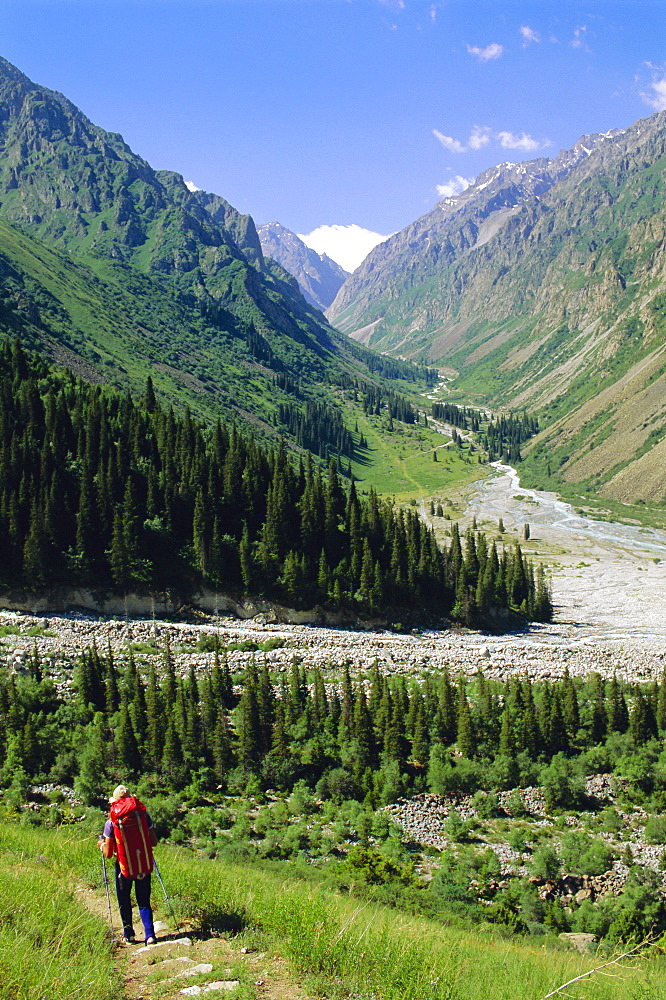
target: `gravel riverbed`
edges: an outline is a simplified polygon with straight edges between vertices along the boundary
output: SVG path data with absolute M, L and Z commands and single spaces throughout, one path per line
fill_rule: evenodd
M 95 615 L 28 615 L 10 611 L 0 612 L 0 625 L 14 626 L 21 633 L 0 638 L 0 655 L 18 668 L 35 645 L 42 657 L 72 656 L 95 640 L 100 651 L 109 645 L 118 654 L 132 643 L 164 644 L 167 634 L 176 650 L 177 667 L 184 672 L 192 662 L 202 669 L 212 661 L 212 654 L 193 651 L 203 631 L 217 631 L 223 644 L 247 640 L 259 643 L 278 638 L 286 645 L 265 654 L 275 669 L 287 668 L 293 656 L 309 665 L 335 669 L 347 663 L 355 670 L 367 670 L 376 658 L 387 673 L 410 672 L 445 668 L 473 675 L 480 667 L 489 678 L 503 679 L 518 672 L 536 679 L 558 679 L 567 667 L 571 675 L 584 676 L 595 670 L 608 677 L 615 671 L 631 682 L 659 678 L 666 665 L 666 533 L 583 517 L 553 494 L 521 488 L 515 470 L 497 464 L 495 473 L 474 485 L 461 524 L 462 529 L 473 518 L 489 535 L 501 516 L 505 526 L 504 541 L 520 540 L 530 557 L 545 564 L 551 573 L 555 621 L 499 636 L 455 630 L 428 630 L 415 634 L 282 624 L 263 614 L 249 620 L 214 616 L 196 623 L 179 623 L 148 619 L 104 620 Z M 253 653 L 237 651 L 228 654 L 232 670 L 241 667 Z M 26 632 L 35 624 L 53 634 L 30 637 Z M 443 535 L 447 521 L 435 517 L 436 529 Z M 524 523 L 530 523 L 530 541 L 523 544 Z

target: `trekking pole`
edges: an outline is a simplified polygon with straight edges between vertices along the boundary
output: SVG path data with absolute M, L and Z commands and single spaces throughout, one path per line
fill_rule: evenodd
M 110 899 L 110 893 L 109 882 L 106 867 L 104 853 L 100 850 L 102 864 L 103 876 L 106 892 L 110 927 L 112 938 L 114 933 L 112 919 L 112 915 Z
M 168 904 L 175 927 L 177 933 L 179 930 L 179 925 L 176 919 L 173 907 L 170 899 L 168 895 L 156 860 L 153 855 L 153 862 L 154 868 L 163 891 L 165 900 Z

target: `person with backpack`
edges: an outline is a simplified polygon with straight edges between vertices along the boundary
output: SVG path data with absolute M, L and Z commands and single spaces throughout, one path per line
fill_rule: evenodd
M 103 856 L 108 859 L 116 857 L 115 874 L 117 899 L 123 928 L 123 941 L 130 943 L 135 942 L 135 933 L 132 922 L 132 909 L 131 890 L 134 885 L 136 901 L 145 934 L 145 945 L 156 944 L 151 903 L 151 873 L 154 866 L 152 849 L 158 842 L 149 814 L 141 801 L 130 794 L 124 785 L 119 785 L 114 790 L 109 800 L 110 814 L 99 842 Z

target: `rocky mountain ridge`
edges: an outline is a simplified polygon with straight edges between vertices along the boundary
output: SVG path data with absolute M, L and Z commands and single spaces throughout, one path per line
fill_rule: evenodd
M 540 198 L 592 154 L 601 144 L 624 134 L 621 129 L 607 133 L 582 136 L 571 150 L 563 150 L 554 158 L 543 158 L 521 163 L 504 162 L 481 173 L 469 187 L 459 195 L 442 199 L 426 214 L 376 247 L 347 281 L 327 312 L 330 319 L 340 328 L 354 336 L 353 326 L 367 318 L 361 311 L 370 307 L 374 294 L 381 294 L 386 283 L 393 276 L 397 277 L 406 266 L 414 271 L 418 260 L 430 254 L 435 259 L 427 267 L 453 261 L 466 252 L 487 244 L 520 207 L 532 198 Z M 439 237 L 440 246 L 434 245 Z
M 665 265 L 666 112 L 661 112 L 622 131 L 583 137 L 572 150 L 549 160 L 492 168 L 456 199 L 448 199 L 374 251 L 344 285 L 327 314 L 338 327 L 377 350 L 446 366 L 455 376 L 449 386 L 482 403 L 538 411 L 544 431 L 531 446 L 533 484 L 551 487 L 573 483 L 620 501 L 663 502 L 664 480 L 656 471 L 666 461 L 663 364 L 666 347 Z
M 34 83 L 6 60 L 0 60 L 0 333 L 18 337 L 87 378 L 140 391 L 150 374 L 157 392 L 203 413 L 238 418 L 274 435 L 275 407 L 281 401 L 293 406 L 293 388 L 332 400 L 331 386 L 345 384 L 350 377 L 377 383 L 380 377 L 370 372 L 364 353 L 335 331 L 301 295 L 296 280 L 275 262 L 264 258 L 254 221 L 216 194 L 191 189 L 177 172 L 154 169 L 130 149 L 121 136 L 94 125 L 67 97 Z
M 301 291 L 304 297 L 310 304 L 323 311 L 330 305 L 349 274 L 338 264 L 325 254 L 320 254 L 309 247 L 295 234 L 276 221 L 258 226 L 257 231 L 263 253 L 276 261 L 297 279 Z

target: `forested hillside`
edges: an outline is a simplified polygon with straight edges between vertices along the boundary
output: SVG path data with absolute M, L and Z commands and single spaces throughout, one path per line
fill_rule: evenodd
M 301 295 L 295 279 L 274 262 L 264 259 L 252 217 L 240 214 L 221 197 L 201 191 L 191 192 L 178 174 L 154 170 L 121 140 L 93 124 L 64 96 L 34 84 L 10 63 L 0 60 L 0 334 L 12 335 L 91 381 L 109 384 L 140 394 L 150 375 L 156 394 L 211 420 L 222 414 L 265 438 L 275 438 L 275 415 L 281 402 L 304 412 L 309 397 L 333 407 L 336 391 L 352 382 L 373 386 L 394 379 L 407 391 L 426 387 L 425 369 L 387 361 L 347 341 Z
M 666 337 L 664 302 L 664 204 L 666 153 L 666 113 L 662 111 L 626 130 L 584 137 L 571 149 L 550 160 L 502 164 L 484 173 L 460 196 L 444 199 L 429 213 L 379 246 L 346 282 L 327 315 L 351 335 L 376 349 L 447 366 L 449 386 L 480 405 L 528 408 L 539 415 L 542 431 L 530 449 L 529 473 L 541 487 L 586 490 L 613 499 L 659 505 L 664 502 L 665 413 L 663 408 Z
M 374 495 L 358 497 L 354 484 L 344 489 L 335 460 L 325 473 L 311 462 L 289 463 L 283 444 L 271 451 L 218 422 L 213 429 L 195 421 L 187 410 L 182 418 L 158 404 L 150 380 L 141 400 L 87 383 L 64 371 L 52 370 L 16 343 L 0 350 L 0 537 L 5 555 L 0 573 L 1 585 L 37 591 L 57 584 L 123 592 L 172 589 L 186 598 L 204 584 L 225 591 L 259 594 L 300 606 L 320 604 L 386 616 L 405 608 L 437 620 L 451 615 L 467 622 L 492 607 L 512 607 L 529 617 L 547 619 L 551 611 L 544 576 L 537 577 L 518 547 L 500 552 L 479 533 L 468 532 L 464 548 L 454 528 L 449 551 L 443 552 L 415 510 L 402 511 Z

